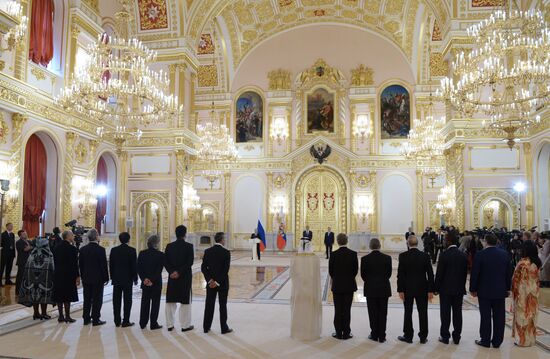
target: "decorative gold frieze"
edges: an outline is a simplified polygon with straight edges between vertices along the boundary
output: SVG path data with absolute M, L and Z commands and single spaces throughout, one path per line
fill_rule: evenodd
M 291 90 L 291 72 L 286 70 L 280 69 L 277 70 L 273 70 L 268 73 L 268 78 L 269 82 L 268 89 L 272 91 L 277 90 Z
M 200 65 L 198 69 L 198 75 L 197 73 L 198 83 L 198 87 L 210 87 L 218 85 L 218 74 L 216 65 Z
M 441 53 L 431 53 L 430 56 L 430 64 L 429 62 L 431 76 L 437 77 L 440 76 L 447 76 L 449 72 L 449 63 L 443 59 L 443 57 Z
M 374 84 L 374 80 L 373 77 L 374 73 L 372 69 L 362 64 L 355 69 L 351 69 L 351 87 L 364 87 L 369 86 Z

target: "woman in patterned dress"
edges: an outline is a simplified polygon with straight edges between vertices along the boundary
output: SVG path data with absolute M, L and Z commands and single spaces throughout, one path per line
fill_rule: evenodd
M 521 257 L 515 269 L 512 280 L 513 310 L 513 321 L 512 336 L 516 339 L 515 344 L 523 347 L 534 346 L 536 338 L 536 323 L 538 312 L 539 280 L 539 271 L 541 264 L 535 243 L 531 240 L 526 240 L 523 244 L 521 253 Z
M 53 297 L 53 289 L 54 259 L 49 246 L 49 240 L 46 238 L 36 238 L 35 248 L 31 252 L 25 266 L 25 269 L 19 295 L 19 303 L 28 307 L 32 306 L 34 310 L 33 320 L 39 319 L 42 320 L 51 318 L 47 313 L 46 309 L 48 304 L 54 304 Z

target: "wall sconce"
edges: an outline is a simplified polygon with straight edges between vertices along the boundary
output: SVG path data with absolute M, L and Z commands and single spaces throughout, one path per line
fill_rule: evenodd
M 209 183 L 210 189 L 212 190 L 215 183 L 218 181 L 221 174 L 221 171 L 214 169 L 207 169 L 202 172 L 202 177 L 204 177 Z
M 9 30 L 5 32 L 3 38 L 7 44 L 7 47 L 1 46 L 1 51 L 11 51 L 16 47 L 21 45 L 27 32 L 27 25 L 28 21 L 26 16 L 22 16 L 22 7 L 18 2 L 11 0 L 3 2 L 0 6 L 0 19 L 1 27 Z
M 276 219 L 279 224 L 284 219 L 287 212 L 286 203 L 286 197 L 283 195 L 277 195 L 272 198 L 272 201 L 270 211 L 272 214 L 276 216 Z
M 74 176 L 72 182 L 72 201 L 79 209 L 80 216 L 77 219 L 85 218 L 91 215 L 97 202 L 98 193 L 102 192 L 102 189 L 98 189 L 94 188 L 94 180 L 80 176 Z
M 191 211 L 201 209 L 200 198 L 197 193 L 197 192 L 192 186 L 188 184 L 184 184 L 183 188 L 182 199 L 182 206 L 185 213 L 187 217 Z
M 372 133 L 371 127 L 370 114 L 360 114 L 356 116 L 353 127 L 353 132 L 354 136 L 361 139 L 362 144 L 366 138 L 370 137 Z
M 4 204 L 8 210 L 16 205 L 19 197 L 19 193 L 18 189 L 19 183 L 19 177 L 15 174 L 14 167 L 5 162 L 0 162 L 0 178 L 2 181 L 2 193 Z
M 354 210 L 356 215 L 361 219 L 362 223 L 365 223 L 368 216 L 373 213 L 373 201 L 371 195 L 358 195 L 355 200 Z
M 287 121 L 285 117 L 275 117 L 271 125 L 270 133 L 270 137 L 276 141 L 280 145 L 288 138 L 289 134 L 289 127 Z

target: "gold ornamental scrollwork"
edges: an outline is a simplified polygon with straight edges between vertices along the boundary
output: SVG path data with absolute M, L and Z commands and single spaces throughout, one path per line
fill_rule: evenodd
M 86 146 L 81 139 L 75 149 L 75 158 L 77 163 L 82 164 L 86 162 L 88 153 L 88 150 Z
M 374 78 L 373 80 L 374 73 L 373 69 L 361 64 L 355 69 L 351 69 L 351 87 L 363 87 L 370 86 L 374 84 Z
M 282 69 L 278 69 L 269 72 L 268 77 L 269 83 L 268 88 L 270 91 L 283 90 L 291 90 L 291 75 L 290 71 Z
M 9 133 L 9 128 L 4 118 L 4 114 L 2 113 L 0 113 L 0 144 L 4 144 L 8 141 L 7 140 Z

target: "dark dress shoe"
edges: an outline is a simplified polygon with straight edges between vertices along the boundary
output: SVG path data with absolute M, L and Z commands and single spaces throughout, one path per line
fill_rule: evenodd
M 210 332 L 210 329 L 203 329 L 203 330 L 205 334 Z
M 121 326 L 121 324 L 119 323 L 115 323 L 115 327 L 117 327 L 117 328 Z
M 497 346 L 493 345 L 491 346 L 495 349 L 499 349 L 500 345 Z
M 65 323 L 65 318 L 63 317 L 58 317 L 58 323 Z
M 490 348 L 490 345 L 488 344 L 483 343 L 481 340 L 475 340 L 475 344 L 482 347 L 489 348 Z
M 121 327 L 122 326 L 124 328 L 134 326 L 135 323 L 131 322 L 125 322 L 127 323 L 122 323 Z
M 90 324 L 92 322 L 88 320 L 89 321 L 85 320 L 84 319 L 83 325 L 86 326 Z
M 33 320 L 42 320 L 42 316 L 40 315 L 33 315 Z
M 173 331 L 174 327 L 170 327 L 166 329 L 170 332 Z
M 194 329 L 194 326 L 192 325 L 186 328 L 182 328 L 181 331 L 184 332 L 190 331 Z
M 157 330 L 162 328 L 164 326 L 160 325 L 156 324 L 157 325 L 151 325 L 150 329 L 153 330 Z
M 334 333 L 333 332 L 332 337 L 338 339 L 342 339 L 342 336 L 336 333 Z
M 368 339 L 375 341 L 377 341 L 380 339 L 376 337 L 374 337 L 371 333 L 368 337 Z
M 387 341 L 386 340 L 385 338 L 379 338 L 379 343 L 383 343 Z
M 399 341 L 407 343 L 412 344 L 412 339 L 407 338 L 403 336 L 398 336 L 398 338 L 397 338 Z
M 106 324 L 106 321 L 98 320 L 99 321 L 94 321 L 92 324 L 92 326 L 100 326 Z
M 223 334 L 228 334 L 233 332 L 233 329 L 229 328 L 221 332 Z
M 66 323 L 72 323 L 76 322 L 76 320 L 70 317 L 66 317 L 65 320 Z
M 343 335 L 342 339 L 346 340 L 351 339 L 353 338 L 353 334 L 351 333 L 350 333 L 346 335 Z
M 428 341 L 428 339 L 426 338 L 422 338 L 424 339 L 420 339 L 420 343 L 422 344 L 426 344 Z
M 41 316 L 43 320 L 47 320 L 51 319 L 51 316 L 47 314 L 45 314 Z
M 445 339 L 441 337 L 440 338 L 439 336 L 438 341 L 444 344 L 449 344 L 449 339 Z
M 460 342 L 460 338 L 456 339 L 453 339 L 453 343 L 456 345 L 458 345 Z

